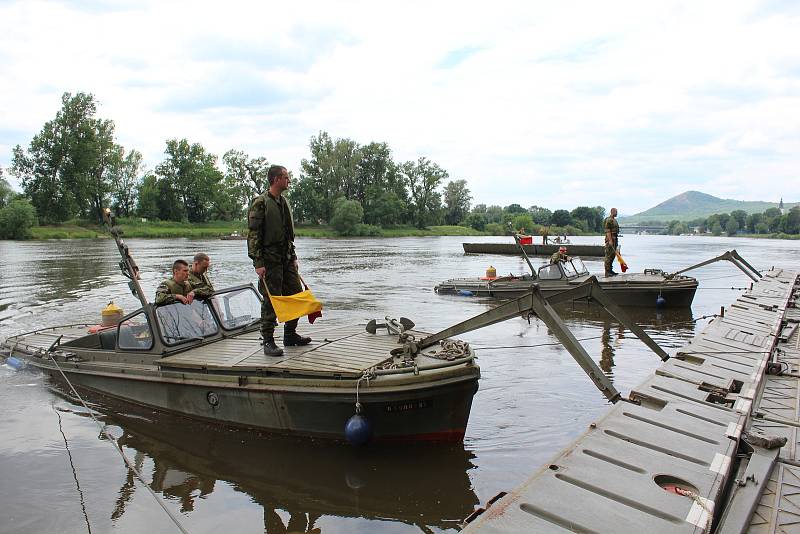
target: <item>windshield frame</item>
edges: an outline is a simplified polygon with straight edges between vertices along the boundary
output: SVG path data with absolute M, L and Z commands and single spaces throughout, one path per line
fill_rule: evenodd
M 216 291 L 210 299 L 212 308 L 219 324 L 225 332 L 229 332 L 239 330 L 257 324 L 261 319 L 261 304 L 263 301 L 261 294 L 254 288 L 252 284 L 238 286 L 229 288 L 220 291 Z M 226 297 L 230 297 L 232 293 L 237 293 L 248 289 L 255 296 L 258 303 L 258 310 L 252 310 L 257 313 L 257 316 L 251 316 L 249 321 L 229 326 L 229 321 L 224 319 L 220 310 L 226 309 L 227 302 Z

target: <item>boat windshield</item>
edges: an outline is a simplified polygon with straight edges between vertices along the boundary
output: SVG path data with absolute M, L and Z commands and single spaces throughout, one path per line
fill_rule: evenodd
M 190 305 L 178 303 L 157 307 L 155 311 L 156 316 L 163 340 L 168 345 L 172 345 L 186 341 L 201 339 L 216 334 L 219 329 L 207 301 L 194 300 Z
M 551 264 L 540 267 L 538 273 L 538 277 L 543 280 L 550 279 L 562 279 L 562 273 L 559 264 L 564 262 L 558 262 L 560 263 Z
M 578 274 L 573 266 L 571 261 L 562 261 L 561 265 L 567 277 L 568 278 L 572 278 L 577 276 Z
M 261 302 L 259 298 L 252 287 L 248 286 L 243 288 L 236 289 L 225 292 L 217 292 L 211 300 L 220 320 L 223 328 L 229 330 L 238 328 L 255 323 L 260 320 L 261 314 Z
M 585 265 L 580 258 L 575 257 L 570 260 L 577 274 L 581 275 L 589 273 L 588 269 Z

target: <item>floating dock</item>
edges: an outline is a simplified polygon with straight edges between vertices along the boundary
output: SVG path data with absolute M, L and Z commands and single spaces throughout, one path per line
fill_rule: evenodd
M 800 281 L 796 272 L 773 268 L 699 334 L 630 393 L 628 400 L 617 402 L 608 413 L 519 487 L 497 496 L 467 519 L 464 533 L 561 532 L 604 533 L 800 532 L 800 468 L 798 428 L 800 424 Z

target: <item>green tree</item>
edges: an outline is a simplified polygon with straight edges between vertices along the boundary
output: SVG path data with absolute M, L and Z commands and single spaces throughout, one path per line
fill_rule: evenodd
M 157 176 L 152 173 L 147 173 L 143 178 L 137 189 L 137 204 L 136 211 L 139 216 L 151 219 L 160 219 L 159 199 L 160 195 L 158 180 Z
M 747 213 L 742 210 L 735 210 L 730 213 L 731 217 L 737 221 L 738 228 L 745 229 L 747 224 Z
M 599 231 L 600 229 L 596 220 L 596 209 L 585 206 L 580 206 L 573 209 L 570 215 L 574 225 L 581 221 L 585 222 L 586 231 Z
M 225 166 L 225 170 L 223 182 L 223 188 L 238 208 L 240 216 L 253 199 L 268 189 L 268 170 L 270 166 L 268 160 L 264 157 L 250 158 L 244 151 L 230 150 L 224 154 L 222 159 Z
M 533 204 L 528 210 L 535 224 L 544 225 L 550 225 L 551 223 L 552 211 L 546 208 L 540 207 Z
M 800 206 L 796 206 L 791 209 L 785 214 L 786 219 L 784 225 L 784 231 L 788 234 L 800 234 Z
M 16 195 L 14 191 L 6 180 L 2 178 L 2 169 L 0 169 L 0 208 L 7 206 Z
M 359 148 L 359 159 L 355 181 L 355 187 L 351 188 L 355 199 L 360 201 L 364 209 L 364 219 L 366 223 L 374 225 L 389 225 L 398 224 L 404 221 L 407 215 L 408 193 L 397 166 L 393 161 L 391 151 L 386 143 L 373 142 Z
M 41 131 L 32 140 L 26 153 L 18 144 L 13 150 L 12 173 L 20 179 L 24 191 L 42 217 L 44 222 L 60 222 L 76 215 L 88 216 L 93 213 L 99 218 L 110 191 L 110 176 L 120 149 L 114 141 L 114 125 L 112 121 L 95 118 L 96 103 L 93 95 L 84 93 L 64 93 L 62 97 L 62 107 L 53 120 L 46 122 Z
M 492 223 L 498 224 L 502 223 L 503 219 L 503 208 L 497 205 L 492 205 L 487 207 L 485 213 L 488 225 Z
M 354 196 L 363 201 L 364 194 L 359 196 L 359 184 L 353 183 L 358 173 L 361 156 L 358 144 L 349 139 L 332 139 L 327 132 L 320 132 L 316 137 L 312 137 L 309 143 L 311 158 L 301 160 L 301 176 L 294 188 L 294 192 L 290 189 L 289 197 L 294 208 L 306 219 L 326 222 L 331 220 L 334 204 L 340 197 L 350 198 Z M 305 190 L 311 188 L 314 194 Z
M 769 231 L 769 226 L 764 222 L 760 222 L 756 224 L 754 229 L 755 233 L 762 234 L 767 234 Z
M 764 217 L 763 213 L 754 213 L 747 216 L 745 225 L 749 233 L 757 233 L 756 227 L 763 221 Z
M 143 158 L 142 154 L 136 150 L 132 150 L 126 155 L 120 146 L 120 152 L 117 158 L 110 174 L 111 196 L 114 201 L 114 206 L 117 213 L 124 216 L 128 216 L 133 213 L 136 205 L 136 197 L 142 179 L 140 175 L 143 170 L 142 162 Z
M 186 219 L 190 222 L 207 222 L 213 211 L 215 201 L 219 202 L 218 196 L 222 197 L 224 192 L 221 186 L 222 174 L 216 167 L 216 156 L 207 153 L 199 143 L 190 144 L 186 139 L 172 139 L 167 141 L 166 152 L 167 158 L 156 167 L 156 176 L 167 185 L 162 188 L 162 194 L 171 192 L 181 201 L 175 210 L 169 209 L 161 211 L 162 215 L 169 213 L 168 218 L 172 220 Z
M 711 231 L 714 236 L 720 236 L 723 230 L 723 229 L 719 221 L 717 219 L 711 226 Z
M 444 194 L 445 224 L 456 225 L 462 222 L 469 213 L 472 198 L 465 179 L 449 181 L 445 187 Z
M 739 224 L 736 218 L 730 217 L 727 221 L 725 225 L 725 230 L 728 236 L 732 236 L 736 234 L 739 229 Z
M 358 232 L 358 228 L 363 219 L 363 209 L 360 203 L 355 200 L 351 200 L 341 197 L 335 203 L 333 216 L 330 222 L 335 231 L 341 235 L 356 235 Z
M 441 209 L 441 195 L 436 191 L 443 181 L 448 178 L 448 173 L 436 164 L 421 156 L 416 162 L 409 161 L 404 163 L 400 166 L 400 171 L 410 194 L 410 211 L 413 223 L 419 228 L 423 228 L 435 222 Z
M 487 223 L 486 214 L 474 211 L 468 215 L 464 222 L 468 226 L 476 230 L 480 231 L 484 231 L 486 227 Z
M 31 237 L 31 228 L 37 224 L 37 215 L 34 207 L 27 199 L 17 199 L 11 201 L 4 207 L 0 208 L 0 239 L 26 239 Z
M 551 218 L 551 224 L 557 226 L 564 227 L 572 223 L 572 218 L 570 214 L 567 210 L 560 209 L 554 211 Z
M 517 230 L 523 230 L 529 233 L 532 231 L 534 224 L 532 219 L 530 215 L 526 212 L 514 216 L 511 222 L 513 228 Z

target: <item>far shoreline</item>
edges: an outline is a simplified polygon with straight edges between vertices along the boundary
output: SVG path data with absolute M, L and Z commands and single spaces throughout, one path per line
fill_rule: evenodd
M 120 225 L 124 238 L 160 239 L 167 238 L 221 239 L 232 234 L 247 235 L 246 223 L 239 221 L 230 222 L 222 221 L 195 224 L 157 221 L 153 222 Z M 422 229 L 407 226 L 387 228 L 381 228 L 379 235 L 340 235 L 332 227 L 324 225 L 295 225 L 296 237 L 347 239 L 356 237 L 383 238 L 412 237 L 484 237 L 489 236 L 508 237 L 508 234 L 495 234 L 461 226 L 432 226 Z M 111 238 L 109 232 L 100 225 L 84 224 L 65 224 L 54 226 L 36 226 L 31 229 L 32 236 L 29 240 L 38 241 L 56 239 L 100 239 Z M 769 234 L 738 234 L 731 236 L 718 235 L 713 237 L 795 240 L 800 239 L 800 235 L 777 233 Z M 571 232 L 570 236 L 601 236 L 602 234 L 594 232 Z M 550 236 L 564 235 L 563 230 L 551 229 Z M 713 234 L 693 234 L 681 236 L 686 237 L 704 236 L 712 238 Z M 542 239 L 537 233 L 533 233 L 535 239 Z

